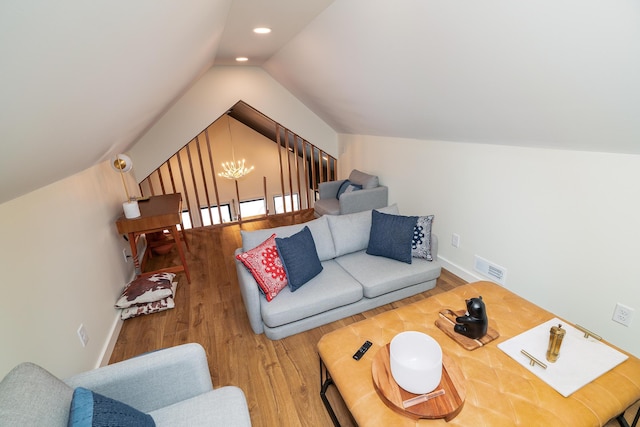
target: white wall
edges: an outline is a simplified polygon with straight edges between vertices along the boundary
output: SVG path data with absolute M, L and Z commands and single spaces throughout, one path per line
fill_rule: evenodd
M 447 267 L 469 281 L 481 276 L 473 270 L 475 254 L 507 268 L 506 287 L 571 322 L 580 324 L 635 355 L 640 357 L 640 265 L 638 258 L 640 195 L 640 156 L 511 147 L 490 145 L 345 135 L 340 135 L 340 176 L 345 176 L 354 167 L 379 174 L 382 183 L 389 186 L 391 203 L 398 202 L 401 213 L 409 215 L 435 214 L 434 231 L 440 238 L 440 256 Z M 610 320 L 617 301 L 636 309 L 636 317 L 629 328 Z M 456 249 L 450 244 L 452 232 L 461 235 L 461 245 Z
M 334 156 L 337 151 L 337 133 L 259 67 L 220 66 L 211 68 L 136 144 L 130 152 L 135 163 L 138 179 L 142 180 L 156 168 L 229 109 L 238 101 L 242 100 L 264 114 Z
M 117 320 L 118 312 L 113 307 L 116 298 L 133 273 L 133 262 L 125 263 L 121 249 L 129 246 L 117 232 L 114 221 L 121 214 L 125 193 L 120 178 L 110 167 L 107 161 L 82 172 L 0 205 L 0 221 L 4 224 L 0 249 L 0 270 L 2 274 L 2 297 L 0 301 L 0 333 L 2 349 L 0 353 L 0 378 L 21 361 L 33 361 L 61 377 L 94 368 L 101 363 L 113 332 L 120 325 Z M 83 348 L 75 332 L 81 323 L 85 325 L 89 338 L 88 346 Z M 136 188 L 133 178 L 129 176 L 130 188 Z

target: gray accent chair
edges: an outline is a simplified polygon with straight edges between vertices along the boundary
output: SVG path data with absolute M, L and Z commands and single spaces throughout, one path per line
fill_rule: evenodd
M 354 169 L 349 176 L 348 180 L 353 184 L 361 185 L 363 189 L 356 191 L 342 193 L 338 199 L 337 195 L 341 186 L 346 180 L 331 181 L 320 183 L 318 187 L 319 199 L 315 201 L 314 208 L 314 214 L 317 218 L 323 215 L 341 215 L 369 210 L 382 208 L 388 205 L 388 187 L 379 185 L 379 181 L 378 176 L 371 175 Z
M 39 366 L 29 362 L 20 364 L 7 374 L 0 384 L 0 426 L 67 426 L 70 406 L 74 388 L 83 387 L 126 404 L 151 415 L 157 426 L 251 426 L 247 403 L 243 391 L 233 385 L 213 389 L 205 351 L 200 344 L 191 343 L 144 354 L 137 357 L 76 375 L 63 381 Z

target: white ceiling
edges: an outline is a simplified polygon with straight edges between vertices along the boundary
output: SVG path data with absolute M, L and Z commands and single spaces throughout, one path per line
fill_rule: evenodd
M 248 64 L 261 66 L 338 132 L 427 139 L 640 154 L 640 0 L 485 0 L 480 2 L 443 0 L 191 0 L 187 3 L 168 0 L 55 0 L 7 0 L 0 2 L 0 203 L 90 167 L 133 145 L 212 64 L 230 64 L 237 55 L 250 57 Z M 270 26 L 274 31 L 266 37 L 250 33 L 254 26 Z

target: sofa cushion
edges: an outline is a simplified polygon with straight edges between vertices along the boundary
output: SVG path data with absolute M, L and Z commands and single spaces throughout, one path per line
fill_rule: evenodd
M 314 210 L 316 214 L 321 216 L 330 215 L 340 215 L 340 201 L 336 198 L 329 198 L 325 199 L 320 199 L 314 202 Z
M 372 175 L 362 172 L 358 170 L 354 169 L 351 173 L 348 179 L 352 184 L 361 185 L 362 189 L 366 189 L 375 188 L 379 186 L 379 180 L 377 176 Z
M 158 427 L 170 427 L 183 425 L 191 427 L 212 426 L 251 427 L 251 421 L 245 396 L 240 388 L 233 386 L 225 386 L 177 403 L 150 412 Z
M 266 325 L 273 328 L 324 312 L 332 309 L 359 301 L 363 296 L 363 288 L 356 280 L 333 260 L 322 262 L 323 270 L 321 274 L 312 279 L 306 284 L 295 292 L 291 292 L 289 288 L 284 289 L 272 302 L 268 303 L 263 298 L 260 302 L 262 318 Z
M 309 227 L 315 243 L 319 259 L 323 261 L 331 259 L 335 257 L 335 248 L 327 220 L 327 217 L 324 216 L 305 223 L 253 231 L 241 230 L 242 242 L 242 248 L 244 252 L 254 248 L 260 244 L 272 234 L 276 233 L 276 237 L 288 237 L 302 230 L 305 226 Z
M 10 371 L 0 383 L 0 425 L 5 426 L 67 426 L 70 405 L 72 399 L 73 389 L 44 369 L 30 362 L 26 362 L 19 365 Z
M 337 258 L 336 262 L 362 285 L 364 297 L 373 298 L 389 292 L 435 279 L 440 275 L 440 264 L 422 259 L 416 259 L 410 264 L 387 258 L 367 255 L 365 251 L 360 251 Z
M 333 216 L 327 216 L 328 224 L 334 243 L 336 256 L 340 256 L 346 254 L 362 250 L 367 248 L 370 234 L 372 215 L 372 210 L 343 215 Z M 398 208 L 396 204 L 391 205 L 377 210 L 377 211 L 390 214 L 398 214 Z
M 412 241 L 415 227 L 417 223 L 418 217 L 385 214 L 374 210 L 372 213 L 372 220 L 369 243 L 366 250 L 367 254 L 389 258 L 411 264 L 412 259 Z
M 69 418 L 68 427 L 75 427 L 110 426 L 123 426 L 154 427 L 155 423 L 152 417 L 130 406 L 116 400 L 101 395 L 85 388 L 79 387 L 74 390 L 69 413 Z
M 318 257 L 313 237 L 308 227 L 305 226 L 301 231 L 289 237 L 281 238 L 275 238 L 277 248 L 287 275 L 288 285 L 291 290 L 295 291 L 321 272 L 323 267 Z
M 425 259 L 429 261 L 433 260 L 431 249 L 431 238 L 432 222 L 435 215 L 430 215 L 426 216 L 419 216 L 414 231 L 412 243 L 412 257 Z
M 248 251 L 236 255 L 236 258 L 244 264 L 249 270 L 258 284 L 259 288 L 265 296 L 267 301 L 271 301 L 288 283 L 285 270 L 276 245 L 274 233 L 268 239 L 256 247 Z

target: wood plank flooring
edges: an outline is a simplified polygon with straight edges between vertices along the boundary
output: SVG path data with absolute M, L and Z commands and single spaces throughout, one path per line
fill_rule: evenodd
M 241 246 L 240 229 L 251 230 L 305 222 L 313 219 L 313 210 L 294 214 L 277 216 L 257 221 L 245 222 L 240 225 L 218 226 L 185 231 L 190 245 L 187 260 L 191 275 L 191 284 L 187 283 L 184 274 L 179 274 L 174 309 L 125 321 L 111 357 L 110 364 L 150 351 L 191 342 L 198 342 L 206 349 L 214 387 L 235 385 L 241 388 L 247 397 L 253 426 L 259 427 L 286 426 L 332 426 L 319 395 L 320 381 L 316 343 L 325 333 L 378 314 L 451 289 L 466 282 L 444 269 L 434 289 L 415 296 L 337 321 L 327 325 L 277 341 L 268 340 L 263 334 L 255 335 L 250 327 L 237 283 L 233 254 L 236 248 Z M 353 426 L 354 422 L 336 390 L 331 386 L 328 396 L 343 426 Z M 174 247 L 170 254 L 152 257 L 147 264 L 148 269 L 181 264 Z

